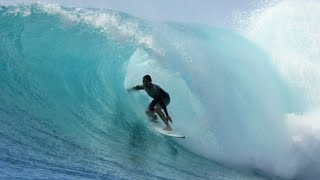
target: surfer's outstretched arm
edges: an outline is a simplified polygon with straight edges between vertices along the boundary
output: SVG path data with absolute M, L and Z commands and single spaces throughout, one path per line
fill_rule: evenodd
M 138 86 L 135 86 L 126 90 L 129 92 L 135 90 L 141 90 L 145 88 L 141 85 L 136 85 Z

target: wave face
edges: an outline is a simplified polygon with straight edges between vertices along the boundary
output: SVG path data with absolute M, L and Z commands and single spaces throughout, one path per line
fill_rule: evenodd
M 27 177 L 137 179 L 215 179 L 261 179 L 248 171 L 253 171 L 268 176 L 279 176 L 284 178 L 307 177 L 302 172 L 309 164 L 300 165 L 299 161 L 304 157 L 295 151 L 293 136 L 286 120 L 288 113 L 306 110 L 309 104 L 304 95 L 284 79 L 282 73 L 274 64 L 274 58 L 265 50 L 241 36 L 223 29 L 194 24 L 178 23 L 157 23 L 144 20 L 123 13 L 96 9 L 64 8 L 57 5 L 43 4 L 0 7 L 0 66 L 0 120 L 1 124 L 0 135 L 0 176 L 7 178 Z M 150 100 L 144 93 L 127 94 L 126 88 L 139 84 L 144 74 L 150 74 L 155 82 L 169 92 L 172 100 L 168 109 L 174 121 L 173 128 L 187 136 L 186 140 L 175 140 L 164 138 L 151 130 L 144 114 L 144 110 Z M 307 174 L 317 174 L 312 170 Z M 232 169 L 241 169 L 242 173 Z

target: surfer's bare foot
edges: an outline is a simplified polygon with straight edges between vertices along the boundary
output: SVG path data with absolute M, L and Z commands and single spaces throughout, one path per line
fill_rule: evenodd
M 163 130 L 170 131 L 172 131 L 171 127 L 167 127 L 169 126 L 165 127 L 164 126 Z

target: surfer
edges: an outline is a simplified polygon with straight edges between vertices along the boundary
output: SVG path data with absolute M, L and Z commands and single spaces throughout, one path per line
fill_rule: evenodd
M 170 97 L 168 93 L 164 91 L 161 87 L 157 85 L 152 83 L 152 80 L 150 75 L 145 75 L 143 78 L 143 85 L 138 85 L 128 89 L 128 92 L 135 90 L 145 90 L 149 96 L 153 98 L 153 99 L 146 109 L 146 113 L 150 120 L 154 121 L 154 123 L 157 119 L 157 114 L 156 116 L 155 111 L 160 117 L 162 119 L 166 126 L 163 130 L 171 131 L 172 130 L 169 124 L 169 121 L 172 122 L 171 118 L 168 113 L 166 106 L 170 103 Z M 162 111 L 163 109 L 164 113 Z

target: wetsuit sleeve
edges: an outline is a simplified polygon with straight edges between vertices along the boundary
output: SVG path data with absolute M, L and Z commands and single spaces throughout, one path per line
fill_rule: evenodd
M 133 90 L 141 90 L 145 88 L 141 85 L 138 85 L 131 88 Z

